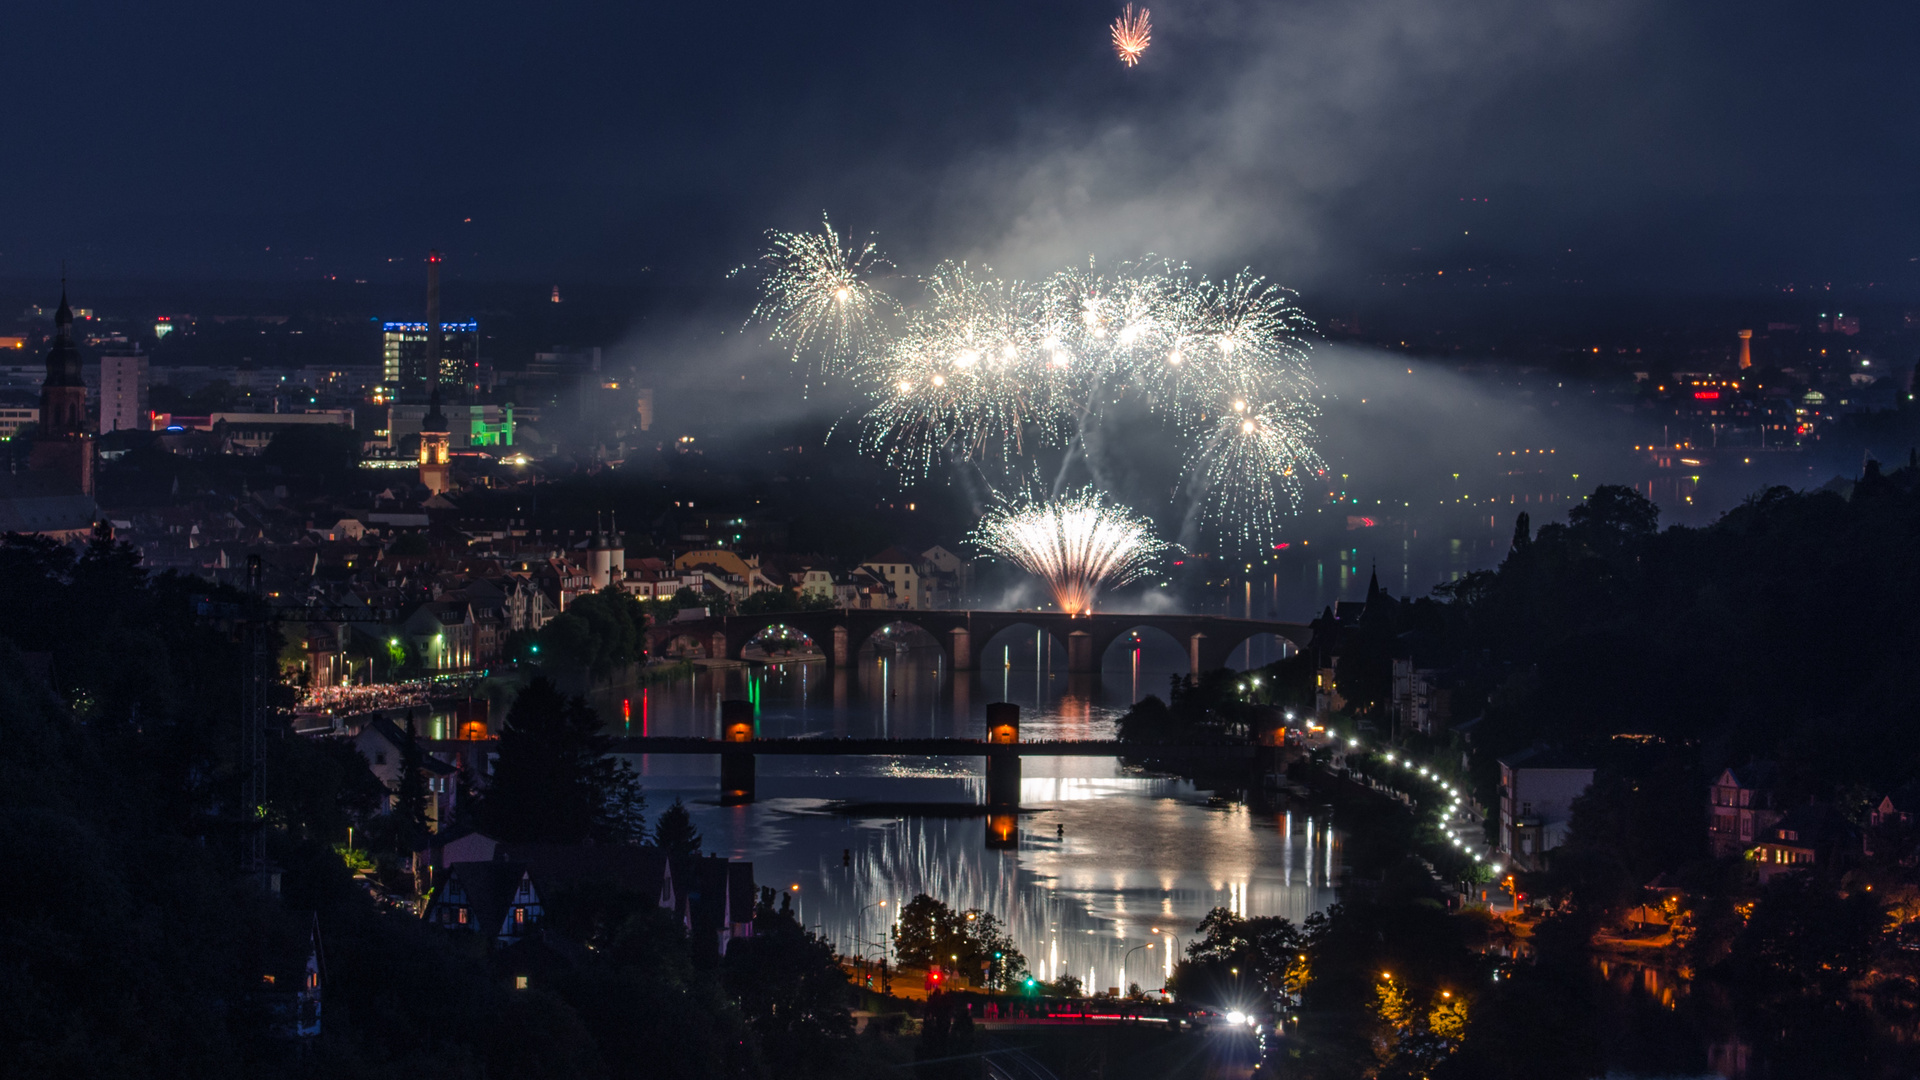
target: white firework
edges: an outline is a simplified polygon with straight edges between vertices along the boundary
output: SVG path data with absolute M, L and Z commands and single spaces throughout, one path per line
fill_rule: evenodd
M 1151 522 L 1120 505 L 1107 503 L 1098 491 L 1088 489 L 1047 500 L 1028 498 L 998 504 L 988 511 L 970 539 L 991 554 L 1005 558 L 1045 581 L 1061 611 L 1074 616 L 1089 613 L 1100 590 L 1125 584 L 1145 573 L 1169 547 L 1154 536 Z

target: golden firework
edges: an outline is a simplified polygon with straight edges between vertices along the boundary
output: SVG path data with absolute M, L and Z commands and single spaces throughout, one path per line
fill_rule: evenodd
M 1150 12 L 1144 7 L 1136 13 L 1130 3 L 1111 27 L 1111 38 L 1117 54 L 1126 66 L 1136 65 L 1150 44 L 1151 34 Z

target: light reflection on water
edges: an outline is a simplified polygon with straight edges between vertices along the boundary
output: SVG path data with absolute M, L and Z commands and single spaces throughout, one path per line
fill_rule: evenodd
M 880 956 L 894 912 L 917 892 L 1000 915 L 1038 978 L 1075 974 L 1090 988 L 1161 985 L 1176 950 L 1212 907 L 1300 920 L 1332 903 L 1342 837 L 1327 819 L 1303 807 L 1258 813 L 1245 806 L 1209 806 L 1207 793 L 1182 780 L 1129 773 L 1107 758 L 1024 758 L 1018 851 L 987 850 L 984 819 L 914 812 L 914 803 L 980 804 L 985 793 L 979 758 L 760 757 L 757 803 L 737 808 L 717 805 L 717 758 L 660 756 L 638 757 L 652 814 L 681 796 L 691 808 L 708 851 L 753 861 L 761 886 L 794 886 L 802 920 L 849 955 Z M 1059 648 L 1042 657 L 1031 636 L 993 640 L 981 672 L 947 673 L 937 649 L 865 650 L 855 670 L 835 672 L 819 664 L 714 671 L 629 701 L 633 734 L 715 736 L 720 699 L 758 697 L 761 737 L 920 736 L 980 737 L 986 703 L 1007 699 L 1022 705 L 1022 738 L 1110 738 L 1117 716 L 1140 695 L 1161 693 L 1182 658 L 1170 642 L 1112 651 L 1100 676 L 1067 676 Z M 830 802 L 889 803 L 872 817 L 830 813 Z M 603 694 L 594 703 L 621 730 L 621 702 Z

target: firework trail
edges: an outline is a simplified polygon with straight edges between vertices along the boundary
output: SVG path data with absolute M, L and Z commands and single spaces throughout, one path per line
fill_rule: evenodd
M 795 356 L 810 351 L 820 354 L 823 368 L 831 373 L 848 367 L 894 305 L 891 299 L 874 289 L 867 279 L 886 264 L 871 242 L 858 249 L 842 240 L 823 213 L 820 232 L 768 231 L 768 249 L 760 260 L 767 270 L 761 300 L 752 313 L 755 320 L 772 325 L 771 337 L 788 345 Z
M 1088 614 L 1101 587 L 1125 585 L 1146 571 L 1169 547 L 1154 537 L 1151 522 L 1120 505 L 1104 503 L 1102 495 L 1090 488 L 1048 500 L 1028 498 L 998 504 L 990 509 L 969 539 L 991 554 L 1011 561 L 1046 581 L 1060 610 L 1070 615 Z
M 1113 23 L 1111 29 L 1111 39 L 1116 52 L 1123 64 L 1130 67 L 1136 65 L 1150 44 L 1151 36 L 1150 12 L 1144 7 L 1136 14 L 1130 3 L 1125 9 L 1122 16 Z

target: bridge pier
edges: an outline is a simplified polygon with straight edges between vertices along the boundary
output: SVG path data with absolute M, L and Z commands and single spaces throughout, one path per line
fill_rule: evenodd
M 722 631 L 714 631 L 710 636 L 708 658 L 718 660 L 728 659 L 728 643 L 726 634 Z
M 951 647 L 951 670 L 956 671 L 975 671 L 976 665 L 971 647 L 969 630 L 964 627 L 957 627 L 950 631 Z
M 1207 635 L 1195 632 L 1191 635 L 1188 643 L 1190 666 L 1190 675 L 1197 677 L 1202 673 L 1201 644 Z
M 1092 635 L 1088 631 L 1074 630 L 1067 637 L 1068 655 L 1068 672 L 1081 674 L 1099 671 L 1099 658 L 1094 655 Z
M 1000 702 L 987 705 L 986 804 L 988 809 L 985 844 L 989 850 L 1013 849 L 1018 847 L 1018 812 L 1021 782 L 1021 763 L 1017 748 L 1018 740 L 1019 708 L 1017 704 Z
M 847 667 L 851 662 L 850 634 L 846 625 L 836 625 L 832 631 L 832 639 L 827 650 L 829 662 L 832 666 L 839 668 Z
M 742 700 L 723 700 L 721 710 L 720 795 L 720 805 L 741 805 L 754 802 L 756 793 L 756 760 L 754 754 L 744 747 L 728 747 L 723 744 L 750 742 L 754 735 L 753 703 Z

